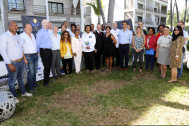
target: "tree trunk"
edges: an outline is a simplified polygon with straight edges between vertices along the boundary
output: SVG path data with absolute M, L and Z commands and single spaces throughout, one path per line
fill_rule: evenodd
M 98 24 L 102 23 L 100 21 L 100 14 L 98 17 Z
M 177 1 L 175 0 L 175 3 L 177 15 L 177 24 L 179 21 L 179 13 L 178 8 Z
M 8 29 L 8 0 L 3 0 L 3 2 L 4 8 L 3 6 L 4 12 L 4 16 L 3 14 L 4 20 L 4 27 L 6 32 Z
M 185 9 L 184 22 L 184 26 L 186 21 L 186 17 L 187 5 L 187 0 L 185 2 Z
M 27 15 L 33 16 L 34 14 L 33 4 L 33 0 L 25 0 L 25 4 L 26 14 Z
M 67 17 L 66 20 L 68 24 L 68 26 L 70 26 L 69 22 L 70 23 L 71 12 L 72 10 L 73 0 L 70 0 L 69 8 L 67 13 Z
M 110 22 L 111 26 L 113 25 L 114 13 L 115 0 L 109 0 L 109 4 L 108 15 L 108 22 Z
M 172 30 L 173 25 L 173 21 L 172 8 L 172 0 L 170 2 L 170 9 L 171 21 L 171 32 Z
M 96 0 L 98 1 L 101 12 L 102 17 L 103 21 L 103 25 L 104 23 L 106 26 L 106 22 L 104 13 L 102 8 L 101 1 L 100 0 Z

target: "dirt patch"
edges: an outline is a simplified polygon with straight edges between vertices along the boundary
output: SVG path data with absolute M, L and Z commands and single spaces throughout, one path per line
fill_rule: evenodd
M 89 88 L 88 89 L 94 93 L 101 94 L 107 94 L 112 91 L 112 90 L 121 88 L 122 86 L 127 84 L 128 83 L 124 81 L 118 82 L 109 81 L 103 80 L 101 80 L 96 82 L 92 85 L 87 87 Z
M 188 84 L 188 82 L 184 80 L 179 80 L 178 82 L 182 85 L 187 86 Z
M 51 106 L 61 108 L 64 110 L 68 110 L 73 112 L 78 110 L 78 109 L 87 105 L 89 104 L 87 103 L 97 102 L 89 96 L 85 94 L 84 94 L 81 92 L 82 86 L 77 86 L 73 88 L 69 88 L 62 94 L 57 95 L 50 97 L 52 98 L 49 98 L 54 100 L 54 104 Z

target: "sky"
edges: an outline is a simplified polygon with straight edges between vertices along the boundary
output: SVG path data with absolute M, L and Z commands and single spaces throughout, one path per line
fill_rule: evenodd
M 177 3 L 179 11 L 183 11 L 181 10 L 185 8 L 185 0 L 177 0 Z M 170 10 L 170 0 L 168 0 L 168 10 Z M 189 8 L 189 0 L 188 0 L 187 5 Z M 174 4 L 175 0 L 171 0 L 174 2 L 171 4 Z

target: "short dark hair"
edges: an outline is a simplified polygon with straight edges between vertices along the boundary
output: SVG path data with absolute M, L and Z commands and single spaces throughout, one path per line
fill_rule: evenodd
M 183 21 L 179 21 L 180 24 L 181 22 L 184 26 L 184 22 Z
M 76 24 L 72 24 L 70 25 L 72 29 L 73 25 L 76 29 Z
M 127 21 L 123 21 L 122 24 L 122 26 L 124 22 L 125 23 L 128 25 Z
M 173 31 L 172 40 L 172 41 L 176 40 L 179 36 L 183 36 L 183 32 L 182 27 L 178 26 L 176 26 Z M 174 31 L 177 27 L 179 31 L 179 34 L 177 36 L 174 32 Z
M 159 28 L 162 26 L 164 29 L 165 27 L 165 25 L 161 24 L 160 24 L 157 29 L 157 32 L 159 32 Z
M 106 29 L 109 28 L 111 31 L 111 27 L 110 26 L 106 26 L 105 30 Z
M 153 30 L 153 34 L 155 34 L 155 28 L 153 27 L 149 27 L 148 29 L 148 33 L 151 28 Z
M 167 26 L 163 27 L 169 29 L 171 29 Z
M 79 29 L 75 29 L 75 31 L 74 32 L 80 31 L 79 32 L 81 31 Z
M 26 27 L 26 25 L 32 25 L 30 23 L 26 23 L 24 26 L 25 29 Z
M 86 25 L 85 27 L 85 31 L 86 33 L 86 28 L 89 27 L 90 27 L 90 31 L 92 31 L 91 25 Z

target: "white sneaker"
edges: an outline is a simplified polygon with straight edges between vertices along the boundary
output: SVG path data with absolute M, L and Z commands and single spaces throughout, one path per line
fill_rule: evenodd
M 25 92 L 25 94 L 21 94 L 21 96 L 26 97 L 31 97 L 33 95 L 30 93 Z
M 17 97 L 14 97 L 14 101 L 16 104 L 19 103 L 19 99 L 18 101 Z

